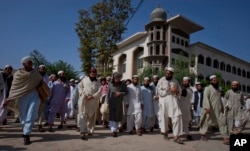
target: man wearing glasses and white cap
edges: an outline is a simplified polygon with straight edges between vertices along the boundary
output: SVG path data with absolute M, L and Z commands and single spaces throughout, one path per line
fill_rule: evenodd
M 213 123 L 218 123 L 219 128 L 220 132 L 223 137 L 223 142 L 225 145 L 229 145 L 229 135 L 225 121 L 222 110 L 223 108 L 222 102 L 221 99 L 220 87 L 218 83 L 218 79 L 217 79 L 216 75 L 212 75 L 211 77 L 210 75 L 210 85 L 206 87 L 204 91 L 203 104 L 203 109 L 201 115 L 200 130 L 201 136 L 201 140 L 203 141 L 207 141 L 206 135 L 209 125 L 211 125 L 211 120 L 212 122 Z

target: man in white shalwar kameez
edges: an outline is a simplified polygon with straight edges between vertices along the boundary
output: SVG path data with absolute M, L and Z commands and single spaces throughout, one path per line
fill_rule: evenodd
M 159 101 L 159 97 L 157 91 L 157 85 L 159 80 L 157 75 L 155 75 L 152 77 L 152 81 L 150 85 L 152 87 L 153 91 L 153 93 L 154 97 L 153 95 L 154 102 L 153 100 L 154 112 L 154 126 L 155 128 L 159 128 L 160 124 L 159 121 L 160 123 L 160 116 Z
M 131 135 L 133 132 L 133 128 L 135 125 L 137 135 L 140 136 L 142 135 L 141 131 L 142 121 L 142 116 L 143 102 L 141 94 L 141 89 L 140 84 L 138 84 L 139 77 L 136 75 L 135 74 L 132 78 L 132 82 L 131 84 L 127 86 L 128 90 L 128 94 L 126 100 L 125 105 L 128 110 L 127 111 L 127 133 L 128 131 Z
M 250 122 L 250 95 L 249 93 L 245 101 L 245 106 L 246 112 L 245 110 L 246 113 L 246 117 L 247 115 L 248 122 Z
M 168 118 L 170 117 L 172 122 L 174 139 L 174 142 L 181 144 L 183 144 L 183 142 L 179 137 L 182 135 L 183 131 L 182 115 L 179 103 L 179 99 L 181 91 L 181 88 L 177 80 L 173 79 L 174 68 L 170 67 L 166 67 L 166 76 L 162 77 L 159 81 L 157 86 L 159 98 L 160 111 L 161 115 L 160 116 L 161 132 L 164 136 L 165 139 L 168 140 Z
M 44 132 L 46 131 L 42 128 L 42 124 L 44 117 L 44 110 L 47 102 L 46 101 L 48 100 L 41 100 L 41 101 L 38 112 L 38 129 L 40 132 Z M 39 73 L 40 73 L 42 77 L 44 82 L 47 84 L 49 83 L 49 78 L 47 74 L 46 73 L 46 69 L 45 65 L 39 65 Z
M 80 119 L 80 131 L 81 139 L 86 139 L 86 135 L 87 133 L 90 137 L 94 132 L 95 125 L 96 119 L 96 114 L 99 103 L 99 99 L 101 95 L 101 84 L 99 80 L 97 78 L 97 71 L 95 68 L 91 68 L 90 71 L 89 77 L 85 77 L 79 84 L 79 95 L 81 96 L 82 100 L 81 108 Z
M 78 91 L 77 86 L 75 83 L 75 80 L 74 79 L 70 79 L 70 99 L 67 104 L 67 111 L 65 115 L 65 119 L 72 119 L 74 117 L 75 113 L 75 104 L 77 103 L 78 97 L 76 91 Z
M 83 100 L 82 96 L 80 96 L 80 90 L 84 90 L 83 89 L 82 85 L 80 85 L 81 81 L 83 80 L 85 76 L 80 76 L 79 79 L 80 81 L 77 87 L 78 87 L 78 93 L 77 108 L 77 118 L 76 116 L 77 122 L 77 131 L 80 132 L 80 118 L 82 110 L 82 105 L 81 107 L 82 103 L 82 99 Z
M 188 77 L 183 77 L 182 90 L 182 91 L 180 99 L 180 107 L 182 114 L 183 128 L 184 132 L 186 135 L 187 140 L 191 140 L 193 139 L 189 132 L 189 125 L 192 119 L 191 117 L 191 113 L 190 111 L 192 98 L 193 94 L 193 90 L 190 87 L 190 78 Z
M 154 112 L 153 107 L 154 109 L 153 102 L 153 90 L 151 86 L 149 84 L 149 78 L 145 76 L 143 85 L 141 87 L 142 98 L 144 105 L 142 116 L 143 118 L 142 127 L 144 132 L 146 132 L 146 130 L 150 130 L 151 132 L 153 131 L 154 121 Z

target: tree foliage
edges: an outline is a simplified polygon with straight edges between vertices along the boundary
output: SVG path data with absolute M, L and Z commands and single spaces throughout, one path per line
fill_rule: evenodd
M 125 22 L 133 11 L 130 0 L 104 0 L 101 2 L 99 2 L 93 5 L 89 10 L 85 10 L 81 9 L 79 12 L 79 20 L 76 24 L 76 31 L 80 40 L 80 46 L 79 51 L 82 62 L 82 68 L 85 73 L 88 73 L 91 66 L 97 66 L 99 73 L 103 76 L 110 75 L 113 69 L 113 65 L 112 54 L 118 50 L 117 45 L 122 39 L 122 34 L 126 29 Z
M 64 61 L 60 60 L 53 63 L 50 63 L 50 62 L 46 60 L 45 56 L 37 50 L 35 50 L 31 52 L 30 55 L 31 56 L 33 57 L 33 64 L 35 68 L 38 68 L 40 64 L 41 65 L 45 65 L 46 67 L 47 73 L 48 75 L 53 74 L 57 75 L 58 71 L 62 70 L 64 71 L 67 78 L 70 79 L 72 78 L 75 79 L 77 78 L 78 73 L 74 68 L 73 66 Z

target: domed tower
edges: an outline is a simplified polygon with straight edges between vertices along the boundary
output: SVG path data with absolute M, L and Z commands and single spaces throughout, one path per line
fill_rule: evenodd
M 145 30 L 147 31 L 148 35 L 148 44 L 147 42 L 148 50 L 148 56 L 149 57 L 145 58 L 148 63 L 148 66 L 151 66 L 157 70 L 161 68 L 162 67 L 166 66 L 167 62 L 167 58 L 166 39 L 166 26 L 167 14 L 165 10 L 159 6 L 157 8 L 153 10 L 150 16 L 150 24 L 149 22 L 146 26 L 145 24 Z

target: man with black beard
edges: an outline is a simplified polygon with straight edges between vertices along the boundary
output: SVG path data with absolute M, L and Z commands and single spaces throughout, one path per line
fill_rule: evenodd
M 187 140 L 191 140 L 193 139 L 189 132 L 189 125 L 192 119 L 190 110 L 193 93 L 193 91 L 190 87 L 190 78 L 188 77 L 183 77 L 182 88 L 182 92 L 180 98 L 180 108 L 182 113 L 183 129 L 184 132 L 186 136 Z
M 244 101 L 243 93 L 239 91 L 239 82 L 235 81 L 233 81 L 231 85 L 231 90 L 228 90 L 225 95 L 226 105 L 225 104 L 225 108 L 227 111 L 227 117 L 228 129 L 230 133 L 232 133 L 237 134 L 241 132 L 247 121 L 244 110 L 243 111 Z
M 213 76 L 210 76 L 210 85 L 205 88 L 204 92 L 203 103 L 203 107 L 201 115 L 200 130 L 201 135 L 201 139 L 202 141 L 206 141 L 207 140 L 206 135 L 209 125 L 211 125 L 211 120 L 213 124 L 218 123 L 219 128 L 220 132 L 223 137 L 223 142 L 225 145 L 229 145 L 230 144 L 229 139 L 229 134 L 227 128 L 226 121 L 225 123 L 225 118 L 223 115 L 223 107 L 221 99 L 220 87 L 219 86 L 217 77 L 215 75 L 211 75 Z
M 203 94 L 203 88 L 201 83 L 199 82 L 196 83 L 196 89 L 198 90 L 193 93 L 192 102 L 192 106 L 194 118 L 194 122 L 196 126 L 199 126 L 201 113 L 202 108 Z
M 160 123 L 159 125 L 160 120 L 159 120 L 160 118 L 159 117 L 160 115 L 159 110 L 160 112 L 159 107 L 159 97 L 157 91 L 157 86 L 159 78 L 157 75 L 153 75 L 152 79 L 152 83 L 151 81 L 150 86 L 152 87 L 153 91 L 153 96 L 154 94 L 153 98 L 154 114 L 154 118 L 153 120 L 154 124 L 154 128 L 159 128 L 159 127 Z
M 49 131 L 52 132 L 54 132 L 53 131 L 52 127 L 54 123 L 54 119 L 57 113 L 59 113 L 61 118 L 61 122 L 59 126 L 58 125 L 58 129 L 62 129 L 63 128 L 63 124 L 65 119 L 65 115 L 66 111 L 67 103 L 70 99 L 70 88 L 67 82 L 66 77 L 63 70 L 58 72 L 59 79 L 53 83 L 53 86 L 51 90 L 51 96 L 49 101 L 50 107 L 49 105 L 50 110 L 49 112 L 48 123 L 50 124 Z
M 40 132 L 44 132 L 44 129 L 42 127 L 42 123 L 44 115 L 44 109 L 46 104 L 46 100 L 41 100 L 40 107 L 39 105 L 38 118 L 38 129 Z M 49 83 L 49 78 L 47 74 L 46 73 L 46 69 L 45 65 L 40 65 L 38 70 L 42 77 L 44 82 L 47 84 Z

